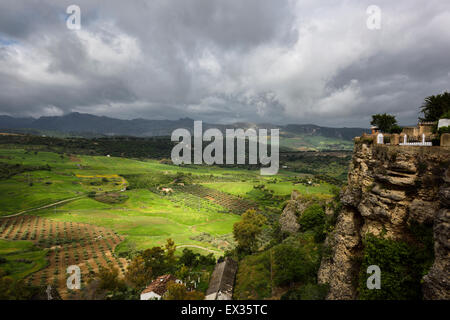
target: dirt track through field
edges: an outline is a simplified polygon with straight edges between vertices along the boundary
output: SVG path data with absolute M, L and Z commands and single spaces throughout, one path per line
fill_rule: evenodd
M 79 196 L 63 200 L 53 203 L 39 207 L 35 208 L 27 209 L 14 214 L 9 215 L 5 216 L 0 216 L 0 219 L 5 218 L 9 218 L 19 216 L 23 214 L 38 210 L 50 208 L 65 203 L 83 198 L 86 195 L 81 195 L 83 196 Z
M 217 251 L 211 249 L 196 245 L 181 245 L 177 246 L 177 248 L 190 247 L 200 249 L 207 251 L 211 253 L 219 253 L 221 252 Z

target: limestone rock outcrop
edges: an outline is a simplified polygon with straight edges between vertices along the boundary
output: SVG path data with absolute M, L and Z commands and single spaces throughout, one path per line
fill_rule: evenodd
M 309 206 L 310 202 L 307 200 L 301 199 L 300 195 L 297 191 L 293 191 L 291 195 L 291 199 L 287 203 L 279 219 L 280 226 L 282 232 L 295 233 L 299 230 L 300 226 L 297 221 L 299 215 Z
M 450 272 L 450 210 L 450 147 L 418 147 L 375 145 L 356 142 L 348 177 L 348 185 L 342 192 L 340 197 L 343 208 L 339 214 L 335 228 L 325 241 L 331 252 L 323 257 L 318 275 L 319 282 L 330 284 L 328 299 L 357 299 L 357 278 L 359 273 L 358 258 L 363 254 L 362 238 L 369 233 L 377 236 L 382 233 L 389 238 L 399 240 L 406 240 L 408 236 L 408 224 L 414 221 L 421 224 L 433 225 L 435 244 L 435 260 L 433 266 L 423 280 L 424 299 L 450 299 L 450 281 L 448 276 Z

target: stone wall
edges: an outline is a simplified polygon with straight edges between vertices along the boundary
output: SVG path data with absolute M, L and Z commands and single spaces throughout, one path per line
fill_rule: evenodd
M 449 133 L 445 133 L 441 135 L 441 139 L 440 144 L 442 147 L 450 147 L 450 135 Z

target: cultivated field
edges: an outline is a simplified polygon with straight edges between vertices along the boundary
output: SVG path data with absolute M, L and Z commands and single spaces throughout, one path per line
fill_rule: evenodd
M 190 194 L 203 199 L 206 199 L 228 210 L 233 213 L 237 214 L 241 214 L 250 209 L 257 209 L 257 204 L 248 200 L 241 199 L 237 197 L 230 194 L 213 189 L 209 188 L 199 185 L 188 185 L 186 186 L 177 186 L 173 188 L 177 191 Z
M 276 180 L 260 176 L 258 170 L 253 171 L 241 168 L 224 168 L 205 166 L 190 166 L 180 167 L 153 160 L 140 160 L 114 157 L 61 154 L 44 151 L 37 146 L 25 149 L 10 145 L 0 147 L 0 165 L 3 171 L 0 181 L 0 255 L 7 257 L 0 267 L 16 279 L 23 279 L 35 285 L 55 284 L 64 298 L 70 298 L 74 295 L 66 288 L 67 266 L 76 265 L 81 268 L 83 285 L 101 267 L 118 267 L 122 276 L 127 269 L 127 258 L 131 252 L 165 244 L 168 238 L 175 240 L 178 255 L 185 247 L 202 254 L 213 253 L 217 258 L 235 245 L 232 234 L 233 225 L 241 219 L 240 215 L 248 209 L 265 210 L 265 206 L 278 206 L 295 188 L 306 194 L 317 194 L 331 198 L 331 186 L 325 182 L 310 187 L 292 182 L 294 174 L 288 171 L 281 171 Z M 167 187 L 174 191 L 168 194 L 162 193 L 160 187 Z M 179 183 L 180 176 L 187 183 Z
M 81 280 L 87 279 L 102 267 L 117 267 L 123 276 L 128 262 L 124 259 L 116 257 L 113 253 L 116 246 L 124 239 L 109 229 L 80 223 L 66 222 L 61 222 L 33 216 L 20 216 L 0 220 L 0 238 L 8 240 L 29 240 L 36 244 L 38 248 L 43 249 L 46 253 L 45 255 L 49 264 L 41 270 L 36 270 L 26 280 L 35 285 L 41 285 L 54 284 L 65 299 L 72 294 L 67 290 L 66 282 L 68 275 L 66 271 L 68 266 L 75 265 L 80 267 L 82 274 Z

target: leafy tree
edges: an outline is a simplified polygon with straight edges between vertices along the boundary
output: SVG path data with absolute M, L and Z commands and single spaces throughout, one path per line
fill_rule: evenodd
M 425 99 L 424 104 L 420 107 L 420 111 L 423 115 L 423 117 L 418 118 L 422 121 L 428 121 L 430 122 L 437 121 L 445 115 L 450 113 L 450 92 L 443 92 L 445 93 L 430 96 Z
M 197 253 L 194 253 L 192 250 L 185 248 L 182 253 L 178 261 L 181 264 L 188 267 L 206 266 L 213 265 L 216 263 L 216 259 L 215 259 L 213 254 L 211 253 L 205 256 Z
M 424 274 L 426 274 L 433 260 L 433 253 L 432 246 L 426 245 L 430 237 L 421 236 L 425 245 L 422 248 L 414 246 L 405 242 L 392 240 L 374 236 L 369 233 L 364 240 L 364 254 L 359 277 L 359 298 L 366 300 L 413 300 L 422 298 L 421 285 L 421 280 Z M 371 265 L 378 265 L 382 271 L 381 278 L 381 289 L 377 290 L 371 290 L 367 289 L 366 282 L 368 277 L 367 268 Z M 416 234 L 416 239 L 420 241 Z
M 440 118 L 441 119 L 450 119 L 450 110 L 449 110 L 443 114 Z
M 126 281 L 130 283 L 134 288 L 138 289 L 142 289 L 150 283 L 153 277 L 153 274 L 151 268 L 147 268 L 144 260 L 142 256 L 138 255 L 131 261 L 128 267 L 125 277 Z
M 173 272 L 176 266 L 176 259 L 175 255 L 176 245 L 172 239 L 167 239 L 167 242 L 164 248 L 159 246 L 148 249 L 136 256 L 130 263 L 126 276 L 127 281 L 134 285 L 136 289 L 144 287 L 150 283 L 152 279 L 165 274 Z
M 205 295 L 201 292 L 193 290 L 194 291 L 191 291 L 187 292 L 185 301 L 186 300 L 203 300 L 205 299 Z
M 167 289 L 166 293 L 164 297 L 164 300 L 185 300 L 185 297 L 187 292 L 187 288 L 182 284 L 171 281 L 167 285 Z
M 175 253 L 176 251 L 176 247 L 175 242 L 171 239 L 170 238 L 165 241 L 167 242 L 165 246 L 166 256 L 166 263 L 169 265 L 174 265 L 176 261 Z
M 179 279 L 184 280 L 188 278 L 190 271 L 190 270 L 187 266 L 183 265 L 182 265 L 178 271 L 176 273 L 176 277 Z
M 118 269 L 113 267 L 114 268 L 101 268 L 98 273 L 97 277 L 99 281 L 99 287 L 101 290 L 110 291 L 122 290 L 126 288 L 124 281 L 119 278 L 119 273 Z
M 143 251 L 141 255 L 144 260 L 145 266 L 147 269 L 151 269 L 154 277 L 157 277 L 166 273 L 170 273 L 175 266 L 175 254 L 176 247 L 172 239 L 167 239 L 167 243 L 164 248 L 157 246 L 147 250 Z
M 207 255 L 199 255 L 198 261 L 198 265 L 204 266 L 215 265 L 216 263 L 216 259 L 213 254 L 214 253 L 211 253 Z
M 403 128 L 396 124 L 394 125 L 390 128 L 390 129 L 388 133 L 395 134 L 400 134 L 403 130 Z
M 0 300 L 26 300 L 30 299 L 35 291 L 33 287 L 27 286 L 23 280 L 15 280 L 7 275 L 3 270 L 0 270 Z
M 302 214 L 299 218 L 298 221 L 303 231 L 312 230 L 323 230 L 325 223 L 325 214 L 324 210 L 321 205 L 317 204 L 313 204 L 304 210 Z
M 194 267 L 196 266 L 198 262 L 197 257 L 198 259 L 198 254 L 194 253 L 192 250 L 185 248 L 182 253 L 181 257 L 179 258 L 179 262 L 184 265 L 190 267 Z
M 143 258 L 146 270 L 147 269 L 151 269 L 155 277 L 162 275 L 166 270 L 167 266 L 166 263 L 165 250 L 160 247 L 153 247 L 142 252 L 141 257 Z
M 267 219 L 263 215 L 259 214 L 254 210 L 250 209 L 245 212 L 242 216 L 242 220 L 238 222 L 233 225 L 233 234 L 235 239 L 238 243 L 239 250 L 246 252 L 253 252 L 257 250 L 258 246 L 258 237 L 261 233 L 263 229 L 263 225 L 266 223 Z
M 384 113 L 385 114 L 378 114 L 372 115 L 372 119 L 371 124 L 377 126 L 381 132 L 389 133 L 392 129 L 396 129 L 396 131 L 398 127 L 397 122 L 395 116 Z
M 186 286 L 180 283 L 176 283 L 172 281 L 167 284 L 167 291 L 165 295 L 164 296 L 164 300 L 203 300 L 204 298 L 204 294 L 200 292 L 194 291 L 187 291 L 187 290 Z
M 287 244 L 281 244 L 275 248 L 274 259 L 275 263 L 274 270 L 275 275 L 274 280 L 275 284 L 280 286 L 287 285 L 300 281 L 306 281 L 315 275 L 315 264 L 311 262 L 306 253 L 301 247 L 299 247 Z
M 137 291 L 135 288 L 127 286 L 126 282 L 119 278 L 119 272 L 117 268 L 101 268 L 94 279 L 88 283 L 87 287 L 83 288 L 81 295 L 83 299 L 94 300 L 138 300 L 140 288 Z

